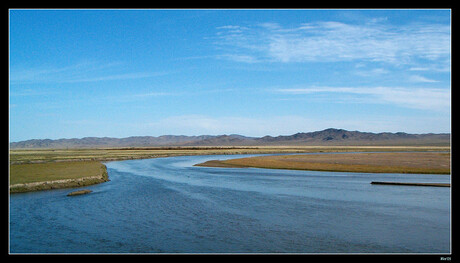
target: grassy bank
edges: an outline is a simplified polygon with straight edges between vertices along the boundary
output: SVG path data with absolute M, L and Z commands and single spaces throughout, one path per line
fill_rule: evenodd
M 85 186 L 104 182 L 108 180 L 106 168 L 102 163 L 94 161 L 87 161 L 83 162 L 53 162 L 45 163 L 23 164 L 10 164 L 10 193 L 44 190 L 60 188 L 67 188 Z
M 312 170 L 323 171 L 358 172 L 381 173 L 412 173 L 435 174 L 450 174 L 450 153 L 426 152 L 391 152 L 386 153 L 367 153 L 311 155 L 301 155 L 267 156 L 233 159 L 224 161 L 214 160 L 199 164 L 196 166 L 221 167 L 248 167 L 278 169 Z

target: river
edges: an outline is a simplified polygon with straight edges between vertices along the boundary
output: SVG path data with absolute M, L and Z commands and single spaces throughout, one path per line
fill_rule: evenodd
M 10 195 L 9 241 L 10 253 L 232 253 L 429 253 L 451 253 L 451 187 L 424 187 L 381 185 L 370 185 L 371 181 L 430 182 L 450 183 L 450 175 L 394 174 L 382 174 L 302 171 L 247 168 L 224 168 L 196 167 L 192 165 L 214 159 L 225 159 L 245 157 L 254 155 L 190 156 L 106 162 L 110 182 L 84 188 L 92 190 L 91 194 L 69 197 L 65 195 L 76 189 L 63 189 Z

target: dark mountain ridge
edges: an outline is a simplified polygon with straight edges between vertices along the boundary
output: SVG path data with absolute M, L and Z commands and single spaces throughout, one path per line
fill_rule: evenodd
M 134 136 L 123 138 L 97 137 L 90 137 L 52 140 L 50 139 L 35 139 L 10 143 L 10 149 L 33 148 L 85 148 L 108 147 L 149 147 L 172 146 L 273 146 L 277 145 L 297 146 L 319 146 L 348 145 L 352 146 L 365 145 L 410 145 L 433 145 L 446 146 L 450 145 L 451 133 L 442 133 L 410 134 L 402 132 L 391 133 L 387 132 L 377 133 L 354 131 L 350 131 L 342 129 L 329 128 L 321 131 L 296 133 L 292 135 L 282 135 L 274 137 L 270 136 L 258 137 L 248 137 L 236 134 L 226 135 L 204 135 L 196 136 L 174 135 L 165 135 L 156 137 L 152 136 Z

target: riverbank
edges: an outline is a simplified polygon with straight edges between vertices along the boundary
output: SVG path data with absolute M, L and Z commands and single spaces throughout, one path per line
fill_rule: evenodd
M 109 181 L 106 166 L 99 162 L 66 162 L 64 163 L 51 163 L 29 164 L 22 164 L 10 165 L 10 183 L 9 187 L 10 193 L 17 193 L 55 189 L 81 187 L 101 183 Z
M 223 146 L 219 147 L 156 147 L 77 149 L 30 149 L 10 150 L 10 193 L 20 192 L 46 190 L 50 189 L 79 187 L 104 182 L 108 180 L 106 168 L 101 162 L 110 161 L 138 159 L 145 159 L 178 156 L 207 155 L 265 154 L 292 153 L 329 153 L 334 152 L 338 153 L 355 152 L 397 152 L 401 151 L 420 152 L 435 152 L 444 151 L 450 153 L 450 147 L 432 146 L 269 146 L 247 147 L 230 147 Z M 209 161 L 205 166 L 238 167 L 237 163 L 230 164 L 217 161 Z M 298 169 L 290 167 L 278 169 Z M 102 171 L 96 167 L 104 166 Z M 311 171 L 318 168 L 310 167 Z
M 450 153 L 432 152 L 387 152 L 383 153 L 359 153 L 299 155 L 264 156 L 256 157 L 242 158 L 227 160 L 213 160 L 198 164 L 195 166 L 216 167 L 241 168 L 251 167 L 256 168 L 281 169 L 306 170 L 326 171 L 349 172 L 378 173 L 408 173 L 431 174 L 450 174 Z

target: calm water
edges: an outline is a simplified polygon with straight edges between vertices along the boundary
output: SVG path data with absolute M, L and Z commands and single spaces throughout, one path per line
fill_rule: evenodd
M 377 185 L 370 185 L 371 181 L 438 182 L 450 182 L 450 175 L 421 175 L 341 173 L 260 169 L 250 168 L 244 169 L 193 167 L 194 164 L 213 159 L 225 159 L 241 157 L 237 156 L 192 156 L 110 162 L 106 163 L 111 182 L 84 188 L 94 191 L 87 195 L 69 197 L 65 195 L 76 189 L 63 189 L 32 193 L 10 195 L 10 253 L 292 253 L 450 253 L 450 188 Z

